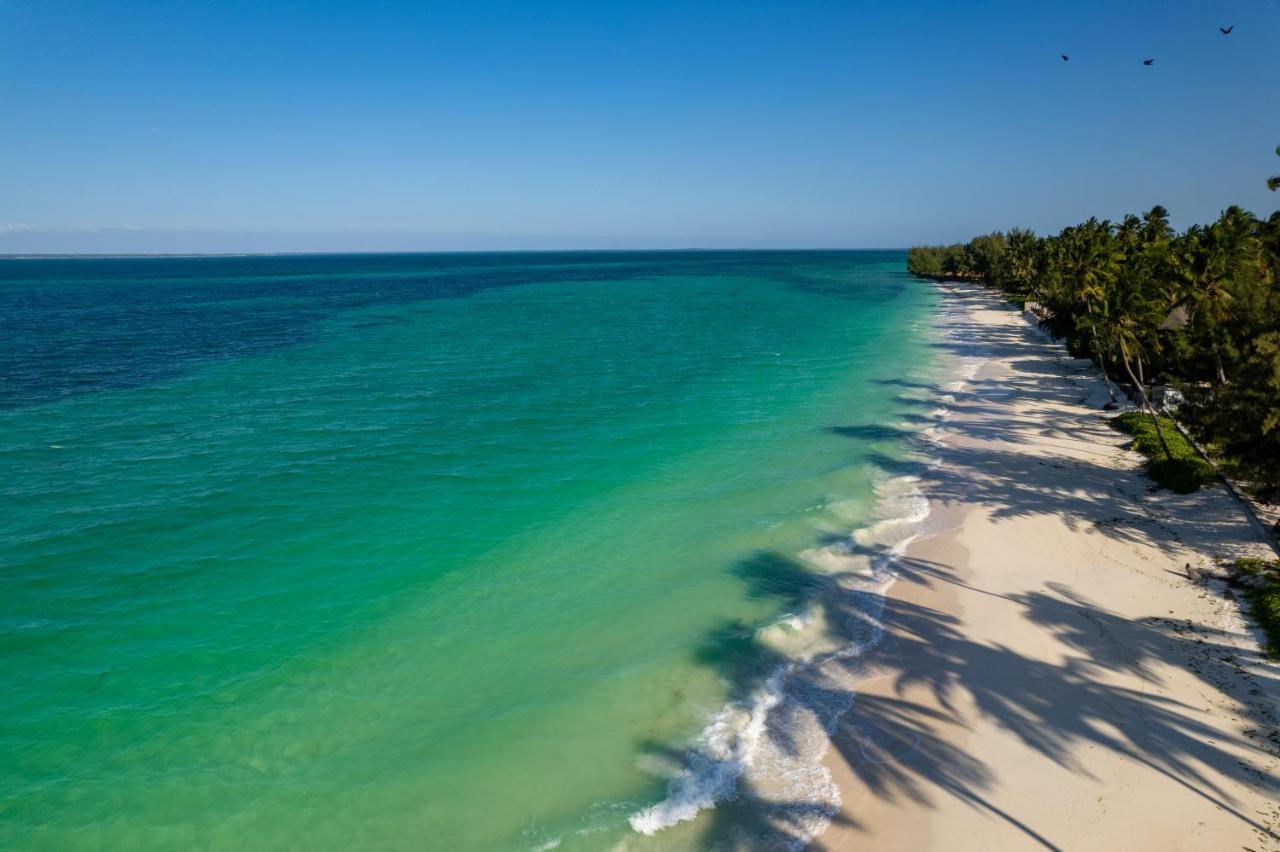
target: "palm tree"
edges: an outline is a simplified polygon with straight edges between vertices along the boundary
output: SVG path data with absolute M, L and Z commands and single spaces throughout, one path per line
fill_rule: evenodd
M 1222 357 L 1222 331 L 1231 315 L 1233 296 L 1227 284 L 1226 259 L 1220 243 L 1210 228 L 1191 226 L 1183 237 L 1175 260 L 1181 278 L 1187 289 L 1187 297 L 1191 307 L 1191 313 L 1196 329 L 1207 338 L 1209 353 L 1213 359 L 1218 386 L 1227 384 Z
M 1096 218 L 1043 238 L 1016 229 L 975 239 L 968 244 L 923 249 L 915 255 L 914 267 L 941 265 L 945 273 L 977 279 L 1009 295 L 1039 302 L 1041 325 L 1065 340 L 1071 354 L 1092 356 L 1100 366 L 1112 398 L 1116 398 L 1110 372 L 1127 375 L 1167 457 L 1171 457 L 1162 421 L 1148 391 L 1147 381 L 1176 384 L 1185 396 L 1177 417 L 1203 441 L 1223 454 L 1234 470 L 1260 486 L 1280 490 L 1280 210 L 1263 222 L 1237 207 L 1228 208 L 1216 222 L 1175 235 L 1164 209 L 1157 206 L 1141 216 L 1127 216 L 1117 225 Z M 1279 174 L 1266 182 L 1271 190 L 1280 190 Z
M 1088 331 L 1091 350 L 1102 369 L 1111 400 L 1115 401 L 1114 391 L 1105 365 L 1112 350 L 1111 341 L 1100 340 L 1098 329 L 1108 311 L 1116 277 L 1124 259 L 1120 244 L 1114 237 L 1110 222 L 1091 219 L 1082 226 L 1065 230 L 1060 238 L 1067 281 L 1073 290 L 1073 300 L 1077 315 L 1077 327 Z
M 1026 298 L 1036 275 L 1040 240 L 1029 230 L 1014 228 L 1006 236 L 1006 248 L 1002 256 L 1001 271 L 1003 280 L 1000 284 L 1019 297 Z
M 1166 459 L 1172 460 L 1173 456 L 1166 441 L 1159 415 L 1149 397 L 1144 382 L 1134 371 L 1133 362 L 1141 358 L 1144 350 L 1143 338 L 1147 336 L 1144 332 L 1151 327 L 1150 317 L 1143 315 L 1148 313 L 1134 293 L 1129 300 L 1121 294 L 1112 302 L 1107 316 L 1103 318 L 1103 335 L 1109 347 L 1119 352 L 1121 362 L 1141 400 L 1141 407 L 1150 417 Z
M 1276 191 L 1280 186 L 1280 174 L 1267 179 L 1267 186 L 1269 190 Z M 1280 156 L 1280 146 L 1277 146 L 1276 152 L 1277 156 Z
M 1174 233 L 1168 222 L 1168 211 L 1157 204 L 1131 224 L 1131 243 L 1125 248 L 1126 262 L 1123 268 L 1120 283 L 1131 310 L 1140 316 L 1146 345 L 1155 356 L 1163 347 L 1160 332 L 1181 294 L 1171 273 L 1171 247 Z M 1145 380 L 1141 357 L 1138 361 L 1138 378 Z
M 1266 276 L 1258 221 L 1239 207 L 1233 206 L 1224 211 L 1219 220 L 1206 228 L 1194 227 L 1188 230 L 1180 260 L 1184 280 L 1188 286 L 1193 318 L 1207 339 L 1209 352 L 1212 356 L 1219 387 L 1227 383 L 1224 355 L 1236 356 L 1241 339 L 1248 336 L 1245 330 L 1250 323 L 1250 304 L 1257 299 L 1257 287 Z

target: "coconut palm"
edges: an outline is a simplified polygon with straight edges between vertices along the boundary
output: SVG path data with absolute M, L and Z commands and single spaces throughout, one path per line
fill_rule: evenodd
M 1099 364 L 1114 399 L 1111 373 L 1118 369 L 1128 378 L 1166 454 L 1170 453 L 1165 429 L 1147 390 L 1153 381 L 1177 385 L 1187 399 L 1177 412 L 1180 419 L 1208 445 L 1227 453 L 1229 463 L 1261 485 L 1280 489 L 1280 210 L 1263 222 L 1237 207 L 1227 208 L 1216 222 L 1175 234 L 1162 207 L 1156 206 L 1140 216 L 1127 216 L 1117 224 L 1095 218 L 1042 239 L 1020 229 L 979 237 L 967 244 L 913 250 L 912 269 L 942 269 L 947 276 L 968 278 L 1041 305 L 1040 322 L 1056 336 L 1064 337 L 1071 353 L 1089 356 Z M 1280 187 L 1280 175 L 1268 184 Z
M 1040 251 L 1039 239 L 1029 230 L 1014 228 L 1006 234 L 1006 247 L 1002 260 L 1001 271 L 1002 287 L 1023 297 L 1029 293 L 1031 284 L 1036 275 Z

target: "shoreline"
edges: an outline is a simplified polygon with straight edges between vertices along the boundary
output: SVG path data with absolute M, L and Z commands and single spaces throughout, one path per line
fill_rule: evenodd
M 1106 389 L 1090 363 L 1071 358 L 1003 300 L 975 285 L 939 282 L 952 325 L 943 349 L 981 347 L 988 357 L 965 386 L 956 389 L 934 437 L 942 464 L 922 473 L 922 488 L 932 507 L 929 532 L 911 543 L 897 565 L 897 581 L 885 594 L 882 643 L 868 652 L 852 705 L 836 726 L 824 763 L 841 793 L 842 806 L 810 849 L 1128 849 L 1279 848 L 1280 678 L 1231 600 L 1188 579 L 1183 567 L 1271 551 L 1221 483 L 1186 496 L 1155 490 L 1123 435 L 1111 429 L 1100 409 Z

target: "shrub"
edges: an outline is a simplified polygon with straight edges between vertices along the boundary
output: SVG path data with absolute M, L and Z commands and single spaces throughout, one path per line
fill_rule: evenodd
M 1243 557 L 1238 559 L 1231 565 L 1231 569 L 1234 573 L 1243 574 L 1250 577 L 1260 577 L 1266 572 L 1275 572 L 1280 569 L 1280 565 L 1263 559 L 1251 557 Z
M 1274 657 L 1280 658 L 1280 561 L 1270 561 L 1254 558 L 1240 558 L 1229 566 L 1233 573 L 1248 577 L 1251 581 L 1245 593 L 1251 615 L 1261 628 L 1265 636 L 1266 650 Z
M 1161 417 L 1160 421 L 1165 440 L 1169 447 L 1171 457 L 1165 455 L 1150 415 L 1132 410 L 1112 419 L 1112 426 L 1135 437 L 1131 447 L 1147 457 L 1147 471 L 1149 476 L 1159 484 L 1178 493 L 1190 493 L 1216 481 L 1217 474 L 1168 418 Z
M 1274 584 L 1266 588 L 1250 590 L 1247 594 L 1251 614 L 1261 627 L 1265 635 L 1267 652 L 1273 657 L 1280 658 L 1280 584 Z

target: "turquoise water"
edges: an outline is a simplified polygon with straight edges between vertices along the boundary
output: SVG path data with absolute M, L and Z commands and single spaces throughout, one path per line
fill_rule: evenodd
M 795 603 L 795 592 L 752 573 L 763 559 L 797 557 L 827 536 L 847 534 L 872 516 L 880 461 L 900 451 L 893 431 L 873 428 L 909 416 L 899 380 L 927 369 L 932 355 L 921 329 L 935 296 L 905 275 L 902 252 L 723 253 L 678 252 L 0 261 L 0 566 L 6 590 L 0 601 L 0 847 L 73 849 L 278 848 L 597 849 L 631 838 L 658 848 L 707 845 L 697 823 L 642 840 L 627 817 L 666 798 L 670 779 L 653 756 L 687 748 L 731 695 L 712 647 L 725 632 L 770 624 Z

